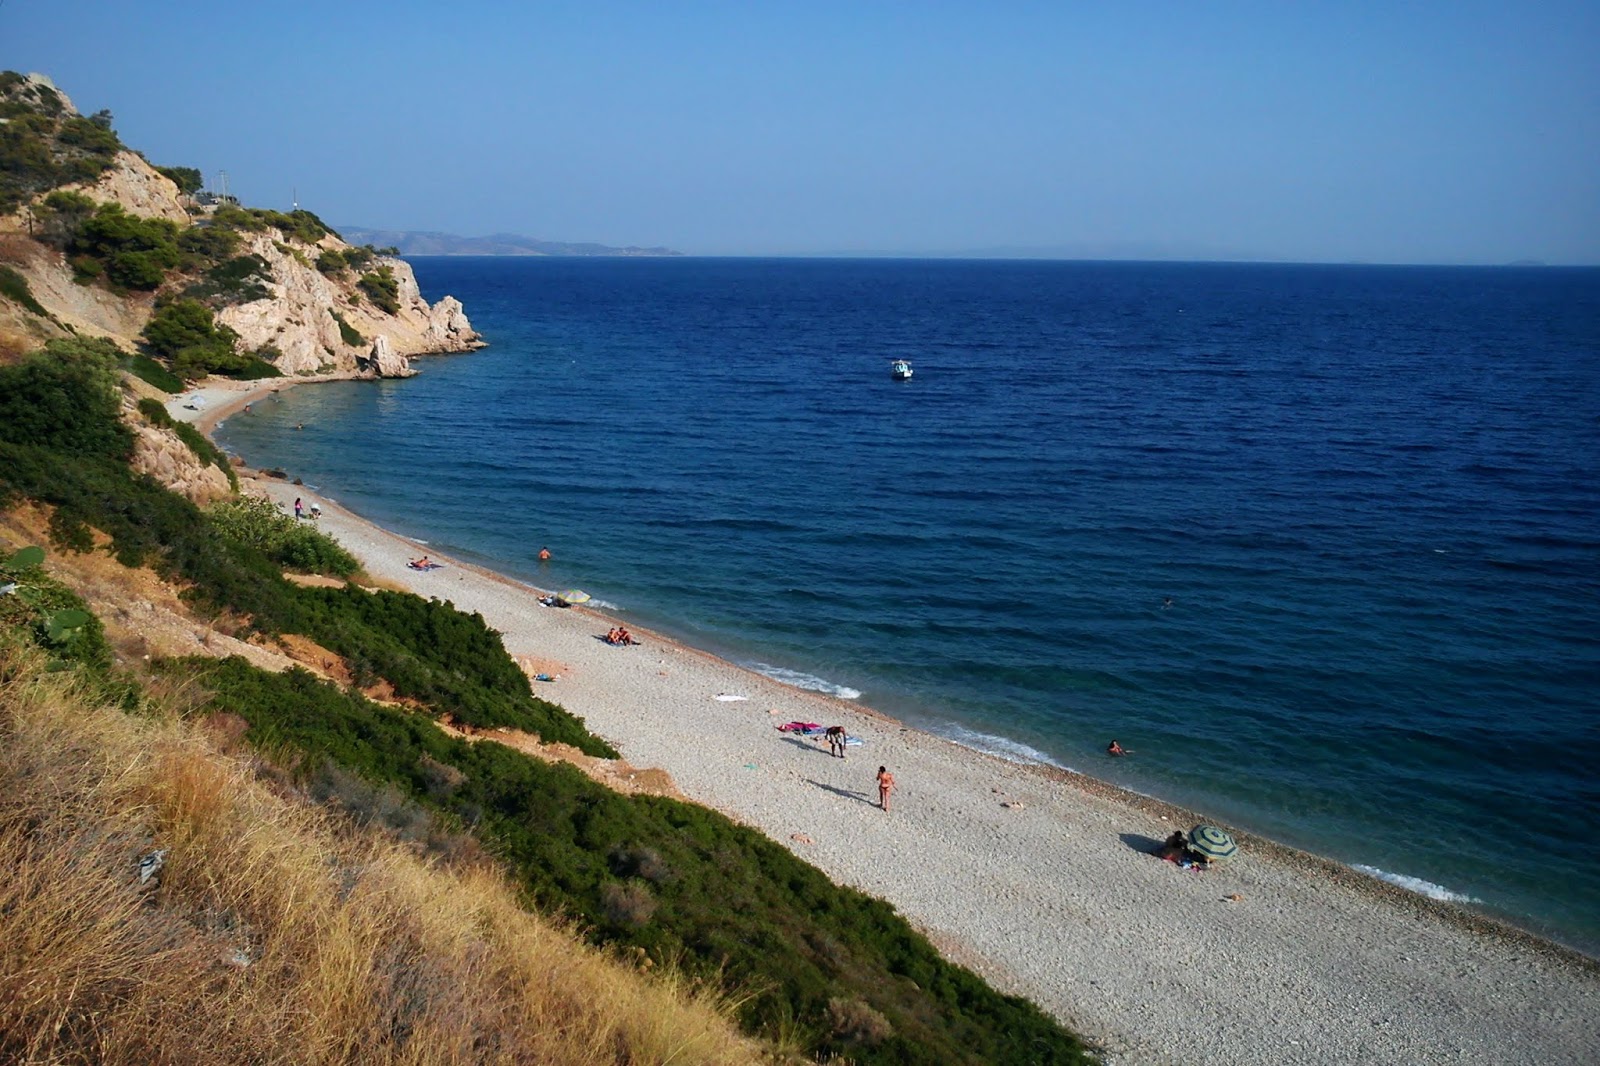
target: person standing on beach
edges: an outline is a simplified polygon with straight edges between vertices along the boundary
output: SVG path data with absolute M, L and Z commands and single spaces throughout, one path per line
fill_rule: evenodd
M 847 738 L 844 727 L 835 725 L 827 728 L 825 732 L 830 750 L 830 754 L 844 759 Z
M 886 812 L 890 811 L 890 798 L 895 782 L 893 774 L 888 771 L 886 767 L 880 765 L 877 777 L 878 788 L 880 797 L 880 808 Z
M 303 518 L 303 503 L 301 497 L 296 497 L 293 507 L 296 520 Z

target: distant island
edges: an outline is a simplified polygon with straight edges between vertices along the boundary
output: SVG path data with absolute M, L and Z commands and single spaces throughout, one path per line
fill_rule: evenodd
M 564 242 L 540 240 L 516 234 L 499 233 L 481 237 L 466 237 L 440 232 L 380 230 L 340 225 L 339 232 L 353 244 L 397 248 L 400 255 L 554 256 L 621 256 L 634 257 L 678 256 L 682 253 L 663 247 L 614 247 L 591 242 Z

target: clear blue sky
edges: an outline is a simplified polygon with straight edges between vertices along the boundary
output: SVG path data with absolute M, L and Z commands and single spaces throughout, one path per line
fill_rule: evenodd
M 159 163 L 228 171 L 234 192 L 253 205 L 287 208 L 292 195 L 333 224 L 666 246 L 697 254 L 931 253 L 986 252 L 1101 257 L 1468 263 L 1600 263 L 1600 2 L 1544 2 L 1006 3 L 772 2 L 372 3 L 83 3 L 72 0 L 0 0 L 0 67 L 48 73 L 85 113 L 108 107 L 124 140 Z

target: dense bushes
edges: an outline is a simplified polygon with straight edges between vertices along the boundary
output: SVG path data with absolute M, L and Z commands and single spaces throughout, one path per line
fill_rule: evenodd
M 191 196 L 201 190 L 205 183 L 201 172 L 198 168 L 186 167 L 155 167 L 158 172 L 174 182 L 182 194 Z
M 284 514 L 269 500 L 258 497 L 242 497 L 220 502 L 210 509 L 209 516 L 218 532 L 236 542 L 252 546 L 283 567 L 303 573 L 316 573 L 347 577 L 360 569 L 356 559 L 329 537 L 308 524 Z
M 346 345 L 360 347 L 366 345 L 366 339 L 361 333 L 348 323 L 346 319 L 336 310 L 330 308 L 329 312 L 337 323 L 342 340 Z
M 183 297 L 161 305 L 145 328 L 143 336 L 150 352 L 169 361 L 174 372 L 186 380 L 193 380 L 214 373 L 246 379 L 281 376 L 281 372 L 257 355 L 240 353 L 236 350 L 238 335 L 230 328 L 216 323 L 212 309 L 193 297 Z
M 131 452 L 132 434 L 120 420 L 120 397 L 115 367 L 121 353 L 109 342 L 101 340 L 73 339 L 51 341 L 43 353 L 14 366 L 0 368 L 0 442 L 44 447 L 69 455 L 123 459 Z
M 389 314 L 397 314 L 400 308 L 398 297 L 398 282 L 390 265 L 382 265 L 375 270 L 362 276 L 357 285 L 368 297 L 375 306 Z
M 175 394 L 184 391 L 185 385 L 183 381 L 160 364 L 144 354 L 136 354 L 128 359 L 127 368 L 136 376 L 147 383 L 166 392 Z
M 272 293 L 266 284 L 272 280 L 272 272 L 267 262 L 258 255 L 248 254 L 226 259 L 210 267 L 201 279 L 184 291 L 184 297 L 209 302 L 212 306 L 248 303 L 270 298 Z
M 60 96 L 46 86 L 28 83 L 13 71 L 0 73 L 0 166 L 0 213 L 10 213 L 31 197 L 66 184 L 92 181 L 111 165 L 122 145 L 111 128 L 110 113 L 102 112 L 90 119 L 66 114 Z
M 15 302 L 27 310 L 37 315 L 49 317 L 48 313 L 32 294 L 26 278 L 11 267 L 0 265 L 0 295 Z
M 146 219 L 129 213 L 117 204 L 104 204 L 81 223 L 66 245 L 70 260 L 81 281 L 103 276 L 113 286 L 139 290 L 155 290 L 165 280 L 166 271 L 178 267 L 180 260 L 179 227 L 166 219 Z
M 200 674 L 219 708 L 251 722 L 251 741 L 309 767 L 326 758 L 465 825 L 475 825 L 540 904 L 580 917 L 599 943 L 643 950 L 656 959 L 675 959 L 697 973 L 756 991 L 743 1011 L 748 1027 L 770 1036 L 786 1031 L 817 1056 L 845 1055 L 858 1064 L 1087 1063 L 1074 1040 L 1028 1002 L 998 994 L 969 972 L 948 963 L 887 904 L 838 885 L 762 835 L 705 808 L 662 798 L 621 796 L 567 766 L 540 762 L 499 744 L 454 740 L 415 716 L 385 708 L 298 671 L 273 675 L 232 658 L 222 663 L 195 659 L 168 668 Z

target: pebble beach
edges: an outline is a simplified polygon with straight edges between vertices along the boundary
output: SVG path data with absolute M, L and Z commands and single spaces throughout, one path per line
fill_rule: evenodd
M 793 688 L 632 625 L 638 646 L 614 647 L 601 639 L 616 620 L 586 608 L 556 609 L 538 603 L 544 591 L 433 553 L 284 480 L 257 476 L 245 480 L 288 510 L 297 496 L 322 506 L 321 528 L 354 553 L 373 577 L 478 613 L 502 634 L 509 652 L 559 680 L 537 684 L 539 695 L 565 707 L 614 744 L 632 767 L 664 770 L 685 796 L 760 830 L 833 878 L 889 901 L 946 953 L 1004 990 L 1027 997 L 1093 1042 L 1111 1063 L 1179 1063 L 1198 1056 L 1224 1063 L 1588 1063 L 1600 1058 L 1600 963 L 1457 906 L 1421 897 L 1338 864 L 1240 832 L 1240 855 L 1205 872 L 1186 871 L 1151 854 L 1168 834 L 1209 818 L 1077 774 L 1003 760 L 915 730 L 857 704 Z M 206 429 L 233 410 L 288 383 L 255 383 L 243 388 L 207 387 L 199 411 L 172 400 L 171 412 Z M 842 725 L 864 743 L 835 759 L 824 740 L 779 732 L 792 719 Z M 892 811 L 879 810 L 874 777 L 880 764 L 896 775 Z M 443 568 L 419 573 L 405 563 L 427 551 Z

